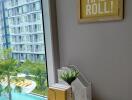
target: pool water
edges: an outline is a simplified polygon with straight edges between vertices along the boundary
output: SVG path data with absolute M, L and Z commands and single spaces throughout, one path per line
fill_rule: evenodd
M 12 93 L 12 100 L 47 100 L 47 99 L 43 97 L 30 94 L 24 94 L 16 93 Z M 8 100 L 8 96 L 4 95 L 6 96 L 0 96 L 0 100 Z

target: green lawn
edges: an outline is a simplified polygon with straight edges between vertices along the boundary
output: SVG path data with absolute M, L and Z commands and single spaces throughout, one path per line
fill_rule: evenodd
M 42 91 L 43 90 L 35 89 L 31 92 L 37 94 L 39 94 L 45 96 L 47 96 L 47 91 L 48 93 L 47 89 Z

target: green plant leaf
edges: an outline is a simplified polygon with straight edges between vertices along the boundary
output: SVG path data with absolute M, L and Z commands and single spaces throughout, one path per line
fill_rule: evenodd
M 79 73 L 79 71 L 73 69 L 69 69 L 71 70 L 68 70 L 62 73 L 61 78 L 63 80 L 66 82 L 67 82 L 70 86 L 72 82 L 78 77 Z

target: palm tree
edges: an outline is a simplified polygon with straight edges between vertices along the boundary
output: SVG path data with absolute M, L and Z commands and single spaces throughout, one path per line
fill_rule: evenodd
M 11 83 L 11 78 L 12 74 L 17 73 L 19 67 L 18 66 L 17 67 L 18 63 L 15 59 L 11 58 L 11 49 L 7 49 L 3 50 L 0 54 L 1 55 L 0 60 L 0 76 L 2 80 L 3 78 L 7 81 L 7 85 L 4 89 L 5 92 L 8 93 L 9 97 L 9 100 L 12 100 L 11 90 L 12 92 Z M 0 86 L 1 88 L 0 87 L 0 92 L 2 92 L 2 86 Z

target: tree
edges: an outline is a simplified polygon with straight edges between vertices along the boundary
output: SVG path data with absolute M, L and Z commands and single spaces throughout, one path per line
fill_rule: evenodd
M 46 89 L 46 87 L 47 87 L 45 83 L 47 79 L 47 78 L 46 64 L 43 63 L 38 61 L 36 62 L 34 62 L 27 60 L 22 64 L 21 68 L 22 68 L 24 73 L 28 75 L 32 75 L 32 79 L 34 79 L 37 84 L 37 87 L 36 88 L 42 91 Z
M 6 50 L 2 50 L 0 54 L 1 55 L 0 58 L 0 77 L 1 79 L 5 79 L 7 82 L 7 86 L 3 89 L 1 85 L 0 86 L 0 92 L 2 92 L 2 88 L 7 94 L 8 92 L 9 98 L 9 100 L 12 100 L 12 96 L 11 93 L 12 89 L 11 84 L 11 78 L 12 74 L 17 73 L 19 68 L 17 65 L 18 65 L 18 61 L 12 58 L 11 55 L 11 49 L 4 49 Z M 17 91 L 17 88 L 16 89 Z

